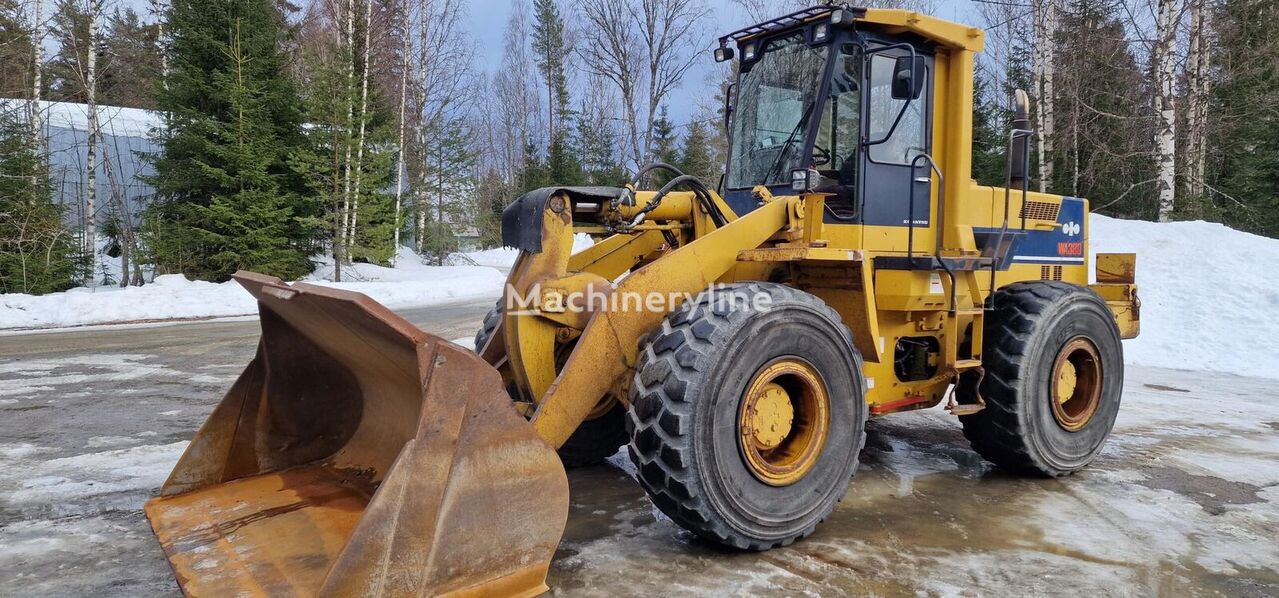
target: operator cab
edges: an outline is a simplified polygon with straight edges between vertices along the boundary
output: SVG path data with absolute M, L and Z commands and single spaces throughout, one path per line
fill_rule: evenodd
M 759 203 L 752 189 L 765 185 L 775 196 L 807 191 L 827 192 L 825 222 L 899 226 L 928 226 L 931 179 L 927 154 L 931 153 L 933 43 L 914 35 L 894 36 L 857 28 L 856 20 L 865 14 L 863 10 L 828 6 L 804 10 L 721 37 L 716 57 L 720 62 L 739 57 L 739 80 L 730 91 L 725 113 L 730 123 L 730 154 L 723 187 L 725 199 L 738 214 L 749 212 Z

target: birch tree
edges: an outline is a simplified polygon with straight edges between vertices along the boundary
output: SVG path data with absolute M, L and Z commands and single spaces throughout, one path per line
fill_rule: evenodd
M 463 24 L 465 4 L 460 0 L 417 0 L 419 9 L 418 40 L 414 86 L 417 104 L 413 120 L 417 147 L 417 188 L 415 194 L 415 219 L 416 249 L 420 253 L 426 250 L 427 225 L 432 213 L 432 202 L 427 190 L 434 182 L 432 161 L 426 160 L 430 149 L 428 143 L 436 143 L 435 136 L 442 133 L 456 110 L 460 108 L 459 96 L 462 84 L 468 75 L 471 55 Z
M 512 184 L 523 167 L 526 149 L 531 142 L 534 131 L 540 128 L 539 120 L 541 113 L 537 84 L 533 77 L 535 62 L 530 54 L 529 16 L 521 4 L 514 7 L 507 23 L 504 36 L 506 42 L 499 70 L 492 80 L 492 89 L 495 99 L 496 123 L 492 123 L 485 130 L 496 131 L 491 144 L 493 148 L 491 158 L 507 183 Z
M 102 14 L 102 0 L 88 0 L 87 10 L 88 18 L 87 62 L 85 78 L 85 86 L 87 129 L 87 163 L 85 197 L 85 220 L 83 224 L 84 248 L 88 275 L 91 279 L 95 272 L 97 236 L 96 218 L 97 212 L 96 198 L 97 194 L 97 144 L 100 135 L 97 100 L 97 59 L 101 41 L 99 37 L 99 21 Z
M 347 249 L 350 245 L 349 239 L 351 234 L 349 224 L 351 210 L 352 132 L 354 121 L 354 63 L 355 43 L 354 21 L 355 7 L 354 0 L 347 0 L 344 16 L 345 24 L 343 43 L 346 50 L 345 62 L 346 78 L 346 87 L 344 95 L 346 118 L 343 139 L 344 155 L 342 181 L 342 196 L 341 211 L 339 215 L 338 236 L 335 246 L 335 281 L 341 281 L 341 263 L 347 259 Z
M 34 0 L 34 17 L 32 25 L 32 83 L 30 117 L 31 136 L 33 147 L 40 148 L 43 144 L 43 125 L 40 107 L 43 85 L 42 75 L 44 60 L 43 44 L 47 28 L 43 12 L 44 0 Z
M 355 230 L 359 214 L 361 185 L 364 166 L 364 160 L 368 115 L 369 84 L 372 52 L 371 53 L 372 12 L 373 0 L 364 0 L 365 10 L 363 27 L 364 35 L 363 40 L 362 57 L 360 62 L 361 80 L 359 119 L 359 127 L 356 139 L 357 151 L 355 170 L 355 180 L 353 186 L 353 196 L 349 217 L 347 241 L 348 247 L 354 243 Z M 354 55 L 351 60 L 354 64 Z
M 400 27 L 398 31 L 401 43 L 400 52 L 401 64 L 397 133 L 396 187 L 395 191 L 394 214 L 393 251 L 390 263 L 394 266 L 397 258 L 401 239 L 403 196 L 407 164 L 406 159 L 407 152 L 405 146 L 407 126 L 406 120 L 409 102 L 408 87 L 410 76 L 412 47 L 411 28 L 412 16 L 408 0 L 401 0 L 399 4 L 400 11 L 399 18 Z
M 1157 0 L 1157 9 L 1155 37 L 1152 55 L 1154 69 L 1154 103 L 1157 120 L 1157 126 L 1154 141 L 1154 152 L 1156 160 L 1156 183 L 1158 194 L 1158 221 L 1165 222 L 1170 221 L 1175 207 L 1176 143 L 1176 102 L 1174 94 L 1175 72 L 1175 46 L 1178 12 L 1176 0 Z
M 1184 161 L 1186 167 L 1183 183 L 1184 199 L 1196 200 L 1204 195 L 1207 156 L 1208 112 L 1210 93 L 1210 82 L 1211 46 L 1208 42 L 1210 12 L 1207 8 L 1208 0 L 1190 0 L 1190 24 L 1188 53 L 1185 64 L 1186 106 L 1185 156 Z
M 1046 192 L 1054 174 L 1053 154 L 1055 139 L 1055 46 L 1057 23 L 1057 11 L 1056 0 L 1034 0 L 1033 4 L 1035 33 L 1034 64 L 1033 72 L 1038 104 L 1036 111 L 1036 126 L 1038 134 L 1037 154 L 1039 167 L 1039 192 Z

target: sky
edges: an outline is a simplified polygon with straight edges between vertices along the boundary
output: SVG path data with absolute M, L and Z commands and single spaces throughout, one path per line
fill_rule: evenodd
M 506 24 L 513 7 L 519 2 L 526 2 L 531 8 L 532 0 L 471 0 L 467 28 L 476 48 L 474 67 L 492 74 L 500 63 L 503 49 Z M 701 60 L 690 70 L 680 88 L 673 93 L 669 103 L 672 120 L 679 126 L 683 126 L 693 119 L 702 97 L 698 94 L 716 67 L 708 48 Z M 744 10 L 730 0 L 705 0 L 711 13 L 705 25 L 705 37 L 710 40 L 750 24 Z M 936 5 L 935 16 L 967 24 L 979 24 L 981 20 L 971 0 L 931 0 Z M 133 8 L 142 14 L 148 14 L 147 0 L 117 0 L 119 5 Z M 560 0 L 560 5 L 566 13 L 575 10 L 575 0 Z
M 516 2 L 527 2 L 531 5 L 531 0 L 472 0 L 469 18 L 469 29 L 477 45 L 475 67 L 492 73 L 500 63 L 504 44 L 505 25 Z M 680 127 L 693 119 L 700 100 L 699 91 L 716 66 L 708 49 L 703 60 L 699 61 L 686 77 L 681 87 L 673 93 L 669 104 L 672 120 Z M 707 38 L 712 39 L 748 25 L 746 13 L 731 0 L 706 0 L 711 16 L 705 25 Z M 968 24 L 980 24 L 980 19 L 971 0 L 935 0 L 937 7 L 935 16 Z M 574 0 L 561 0 L 560 4 L 566 12 L 573 10 Z

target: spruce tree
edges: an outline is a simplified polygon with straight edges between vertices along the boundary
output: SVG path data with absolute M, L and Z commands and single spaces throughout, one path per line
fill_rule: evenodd
M 1202 215 L 1217 217 L 1230 226 L 1273 237 L 1279 236 L 1279 92 L 1279 4 L 1254 0 L 1224 0 L 1212 20 L 1217 29 L 1217 43 L 1213 51 L 1215 69 L 1221 78 L 1214 86 L 1209 113 L 1212 126 L 1209 136 L 1209 181 L 1208 196 L 1211 203 Z
M 1001 109 L 990 91 L 988 79 L 985 75 L 983 66 L 979 63 L 974 79 L 972 169 L 972 178 L 982 185 L 1003 186 L 1006 182 L 1007 158 L 1007 136 L 1001 132 L 999 120 L 1001 113 Z
M 428 220 L 424 229 L 416 232 L 423 237 L 421 244 L 427 257 L 441 265 L 448 255 L 460 249 L 459 233 L 474 224 L 466 200 L 476 189 L 472 175 L 475 157 L 469 145 L 471 133 L 462 118 L 446 118 L 432 128 L 431 142 L 425 150 L 427 190 L 418 196 L 425 204 Z
M 0 105 L 0 293 L 18 293 L 39 294 L 60 291 L 71 287 L 79 275 L 73 234 L 64 225 L 60 208 L 53 203 L 53 190 L 46 167 L 36 147 L 32 146 L 29 124 L 20 102 L 5 102 Z
M 678 167 L 687 174 L 698 177 L 708 186 L 712 187 L 717 186 L 720 167 L 715 161 L 712 154 L 711 138 L 705 123 L 701 121 L 695 121 L 690 124 L 677 160 Z
M 87 101 L 86 77 L 89 47 L 89 15 L 82 0 L 57 0 L 50 31 L 57 41 L 58 50 L 47 65 L 48 100 L 83 103 Z M 99 100 L 109 95 L 113 80 L 113 68 L 109 53 L 99 52 L 97 68 L 99 74 L 97 85 Z
M 305 164 L 311 152 L 302 130 L 303 114 L 298 92 L 285 73 L 280 47 L 284 29 L 283 17 L 272 0 L 175 0 L 168 13 L 169 74 L 158 101 L 167 125 L 158 140 L 161 150 L 154 158 L 155 175 L 151 179 L 158 200 L 147 210 L 147 228 L 155 262 L 160 272 L 179 272 L 201 279 L 226 280 L 239 268 L 292 279 L 311 271 L 309 257 L 317 251 L 321 204 L 308 190 L 300 164 Z
M 583 183 L 591 185 L 620 186 L 627 182 L 628 177 L 618 158 L 617 151 L 617 138 L 603 120 L 593 120 L 588 114 L 580 113 L 577 119 L 574 138 L 581 157 L 581 164 L 583 171 Z
M 23 20 L 23 15 L 17 0 L 0 0 L 0 98 L 27 98 L 31 95 L 30 70 L 32 59 L 32 42 L 29 27 Z
M 549 170 L 545 162 L 541 160 L 536 146 L 531 143 L 525 146 L 523 164 L 517 174 L 517 181 L 518 195 L 553 184 L 550 178 Z
M 111 68 L 105 72 L 99 102 L 106 105 L 152 109 L 156 108 L 156 93 L 162 69 L 158 42 L 159 28 L 155 23 L 144 23 L 132 8 L 118 11 L 107 20 L 109 29 L 105 38 L 105 55 L 110 57 Z
M 1157 169 L 1149 150 L 1155 133 L 1153 120 L 1147 118 L 1148 88 L 1126 35 L 1121 6 L 1109 0 L 1074 0 L 1065 7 L 1058 22 L 1057 62 L 1071 67 L 1058 71 L 1056 81 L 1054 148 L 1052 155 L 1054 180 L 1048 186 L 1056 192 L 1090 199 L 1095 210 L 1110 215 L 1133 218 L 1154 218 L 1156 214 L 1156 185 L 1139 183 L 1152 177 Z
M 679 162 L 678 139 L 675 133 L 674 123 L 670 120 L 668 106 L 662 105 L 658 116 L 653 122 L 653 155 L 656 161 L 663 162 L 674 165 Z M 653 172 L 650 178 L 655 186 L 661 186 L 673 179 L 673 173 L 663 170 Z

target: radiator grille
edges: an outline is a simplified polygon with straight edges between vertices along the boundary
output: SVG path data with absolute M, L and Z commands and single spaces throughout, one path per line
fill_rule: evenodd
M 1037 201 L 1027 201 L 1022 208 L 1020 216 L 1030 220 L 1037 220 L 1056 221 L 1059 213 L 1060 204 Z

